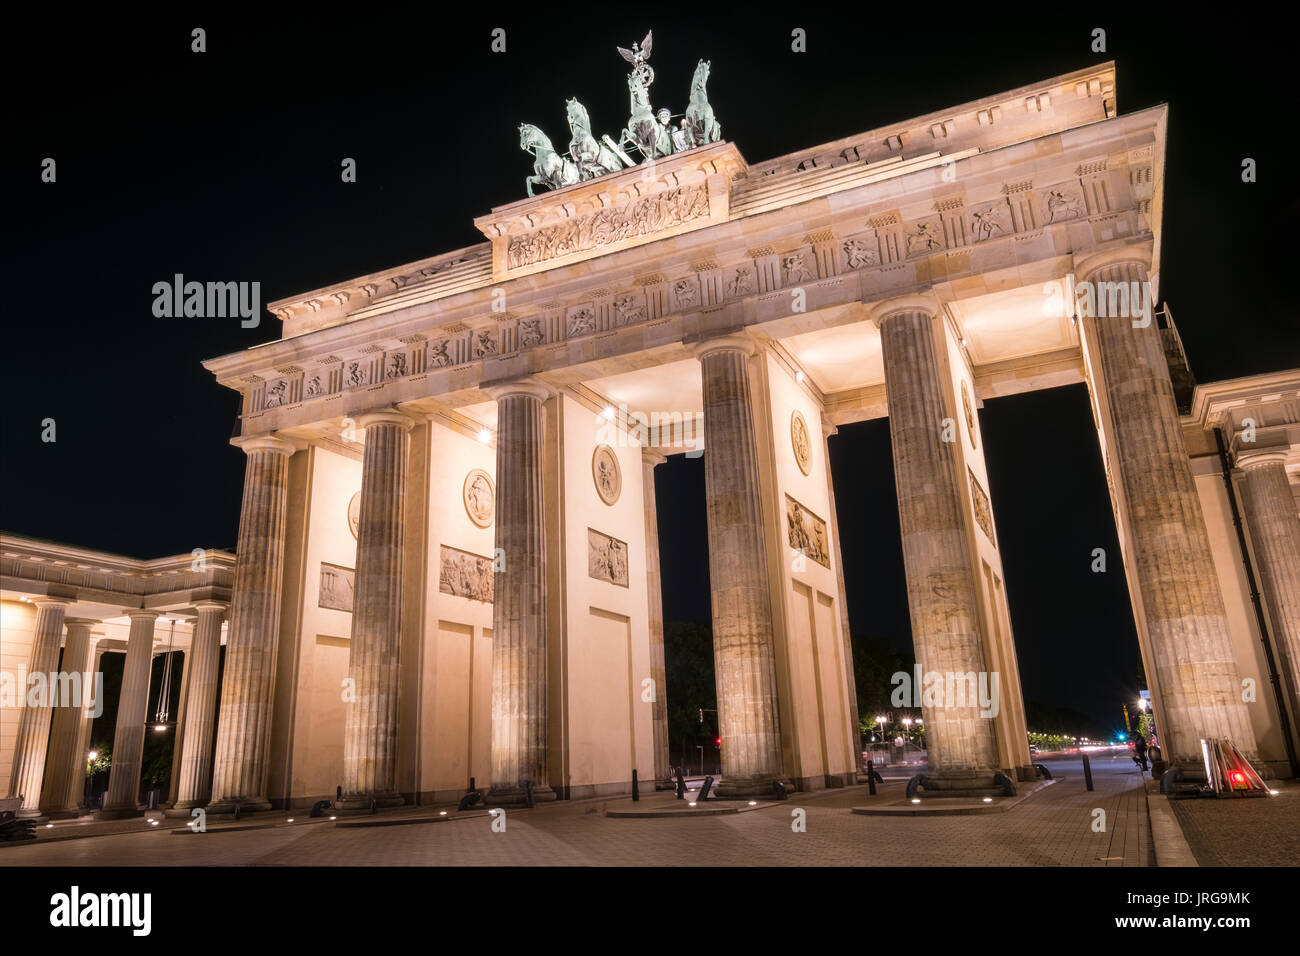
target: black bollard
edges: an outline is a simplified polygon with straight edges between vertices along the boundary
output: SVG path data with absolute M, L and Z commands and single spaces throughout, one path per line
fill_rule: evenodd
M 685 791 L 685 781 L 680 766 L 677 770 L 676 781 L 676 799 L 680 800 L 684 799 Z
M 469 783 L 468 791 L 473 792 L 477 790 L 475 777 L 471 777 Z
M 530 808 L 534 808 L 533 784 L 531 780 L 525 780 L 524 784 L 526 801 L 526 805 Z
M 874 766 L 874 760 L 868 760 L 866 763 L 866 770 L 868 778 L 869 794 L 873 796 L 877 794 Z
M 714 778 L 710 775 L 706 777 L 697 797 L 697 801 L 703 801 L 708 800 L 711 788 L 714 782 Z
M 1083 767 L 1086 785 L 1086 788 L 1089 792 L 1094 790 L 1089 758 L 1087 754 L 1082 754 Z
M 639 801 L 638 775 L 636 769 L 632 769 L 632 800 L 635 802 Z

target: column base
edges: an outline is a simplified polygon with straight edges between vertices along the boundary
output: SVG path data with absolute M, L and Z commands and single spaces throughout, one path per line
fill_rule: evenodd
M 164 810 L 164 816 L 171 818 L 190 818 L 192 815 L 192 810 L 196 808 L 203 808 L 207 812 L 214 812 L 206 809 L 204 801 L 179 801 Z
M 115 807 L 109 806 L 99 811 L 97 817 L 100 820 L 115 820 L 142 817 L 145 810 L 141 807 Z
M 528 806 L 527 793 L 523 787 L 502 787 L 494 784 L 489 791 L 482 805 L 487 807 L 498 806 Z M 534 786 L 532 793 L 533 803 L 554 801 L 558 799 L 556 792 L 548 786 Z
M 725 769 L 721 781 L 712 792 L 720 799 L 729 799 L 762 797 L 771 798 L 775 797 L 774 783 L 779 779 L 789 792 L 793 792 L 797 789 L 792 780 L 772 775 L 749 777 L 726 776 Z
M 232 814 L 238 809 L 240 813 L 249 812 L 260 812 L 272 809 L 270 802 L 265 797 L 247 798 L 238 797 L 234 798 L 223 798 L 208 804 L 205 809 L 208 814 Z
M 985 795 L 1001 793 L 1003 787 L 993 778 L 1002 771 L 996 769 L 987 770 L 952 770 L 924 774 L 921 788 L 925 791 L 957 796 L 976 795 Z
M 373 809 L 385 809 L 403 806 L 406 802 L 402 795 L 392 791 L 346 794 L 334 801 L 334 809 L 344 812 L 367 812 Z
M 43 810 L 42 813 L 48 820 L 62 820 L 77 819 L 84 815 L 88 814 L 92 811 L 86 810 L 84 811 L 79 808 L 75 809 L 66 809 L 59 809 Z

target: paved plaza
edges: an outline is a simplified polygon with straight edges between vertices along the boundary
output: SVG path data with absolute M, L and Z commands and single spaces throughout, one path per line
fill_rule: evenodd
M 887 780 L 873 799 L 865 786 L 795 795 L 788 803 L 771 804 L 736 814 L 683 819 L 617 819 L 605 816 L 606 809 L 632 806 L 628 800 L 559 802 L 532 810 L 509 810 L 505 833 L 493 832 L 487 813 L 458 814 L 452 809 L 446 822 L 375 826 L 344 826 L 299 815 L 289 824 L 282 815 L 249 817 L 240 823 L 259 827 L 194 835 L 132 822 L 133 832 L 0 848 L 0 866 L 216 865 L 311 866 L 327 865 L 764 866 L 793 865 L 942 866 L 1145 866 L 1153 864 L 1141 778 L 1128 758 L 1102 758 L 1092 765 L 1096 791 L 1087 792 L 1078 761 L 1052 761 L 1056 782 L 1001 814 L 893 818 L 852 814 L 851 807 L 891 803 L 903 798 L 904 781 Z M 373 817 L 352 818 L 352 822 L 380 823 L 436 817 L 438 808 L 418 807 Z M 806 832 L 792 831 L 793 809 L 806 810 Z M 1106 811 L 1106 832 L 1093 831 L 1094 809 Z M 643 807 L 672 799 L 668 793 L 643 798 Z M 234 824 L 212 821 L 212 830 Z

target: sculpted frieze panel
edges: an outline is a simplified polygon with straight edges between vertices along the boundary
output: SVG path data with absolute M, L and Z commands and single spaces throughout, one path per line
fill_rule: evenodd
M 628 550 L 625 542 L 589 528 L 589 577 L 623 587 L 629 587 L 628 564 Z
M 440 592 L 488 603 L 493 602 L 494 574 L 492 559 L 441 544 L 440 549 Z
M 318 606 L 322 608 L 352 612 L 354 604 L 354 569 L 339 566 L 322 562 L 320 566 L 320 580 Z
M 507 247 L 507 268 L 514 269 L 652 234 L 709 215 L 707 183 L 665 190 L 641 198 L 623 206 L 614 206 L 561 223 L 511 237 Z
M 829 569 L 829 553 L 826 522 L 786 493 L 788 543 L 791 548 Z
M 990 501 L 987 494 L 972 471 L 968 468 L 968 475 L 972 493 L 973 508 L 977 522 L 988 539 L 996 545 L 996 539 L 994 535 L 992 512 Z

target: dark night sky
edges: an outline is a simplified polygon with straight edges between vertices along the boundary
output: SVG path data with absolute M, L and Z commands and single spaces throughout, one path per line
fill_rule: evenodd
M 1291 275 L 1284 228 L 1298 213 L 1287 153 L 1292 109 L 1270 100 L 1267 64 L 1289 61 L 1283 38 L 1255 36 L 1261 18 L 1215 19 L 1212 31 L 1178 36 L 1196 23 L 1141 23 L 1133 13 L 1074 21 L 995 11 L 961 22 L 930 9 L 908 26 L 851 4 L 824 22 L 800 13 L 780 20 L 691 13 L 605 10 L 549 27 L 538 13 L 498 11 L 478 22 L 364 10 L 372 17 L 276 22 L 262 18 L 68 19 L 55 9 L 9 29 L 10 44 L 27 55 L 9 58 L 4 257 L 5 273 L 0 528 L 143 558 L 235 544 L 244 456 L 229 445 L 237 397 L 216 385 L 198 362 L 275 338 L 274 317 L 247 331 L 235 320 L 153 318 L 151 286 L 179 272 L 198 280 L 258 280 L 267 301 L 481 241 L 471 219 L 522 195 L 530 159 L 518 149 L 516 125 L 530 120 L 562 140 L 565 98 L 581 97 L 599 129 L 615 130 L 626 118 L 625 66 L 614 50 L 655 29 L 656 97 L 681 110 L 695 59 L 711 58 L 710 96 L 727 137 L 753 162 L 1115 58 L 1121 112 L 1170 103 L 1163 284 L 1198 379 L 1206 381 L 1300 365 L 1300 334 L 1278 278 Z M 1086 395 L 1080 387 L 988 402 L 980 413 L 1026 695 L 1113 719 L 1119 699 L 1132 698 L 1137 651 L 1122 576 L 1088 572 L 1092 547 L 1117 552 Z M 831 443 L 853 628 L 907 645 L 909 633 L 886 420 L 845 427 Z M 676 458 L 659 472 L 667 618 L 709 620 L 701 461 Z M 208 53 L 188 51 L 194 25 L 208 29 Z M 1259 183 L 1240 182 L 1242 157 L 1259 161 Z M 1089 50 L 1094 26 L 1108 29 L 1108 54 Z M 489 53 L 489 33 L 506 28 L 508 53 Z M 789 51 L 793 27 L 808 30 L 808 53 Z M 344 156 L 358 161 L 358 183 L 339 182 Z M 40 183 L 40 162 L 57 159 L 58 183 Z M 57 443 L 42 443 L 40 421 L 57 420 Z

